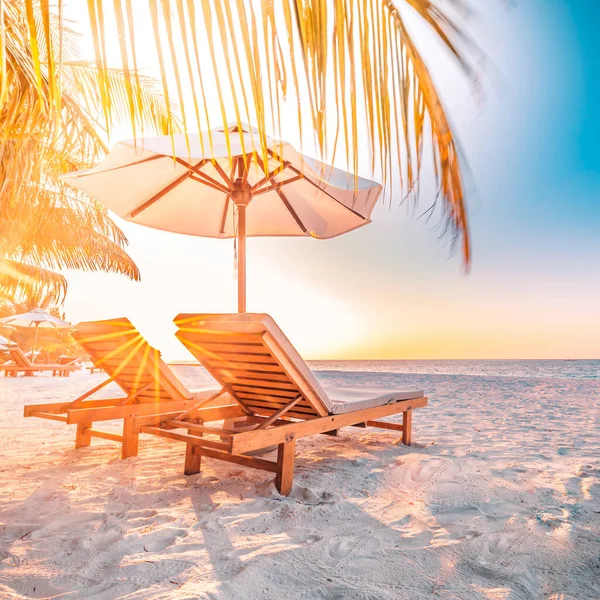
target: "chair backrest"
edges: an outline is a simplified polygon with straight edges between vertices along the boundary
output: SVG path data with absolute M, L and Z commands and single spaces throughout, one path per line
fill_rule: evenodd
M 271 317 L 266 314 L 243 313 L 239 314 L 181 314 L 174 320 L 179 329 L 176 336 L 218 382 L 227 389 L 233 398 L 249 412 L 260 415 L 272 415 L 300 395 L 302 399 L 287 412 L 286 416 L 307 419 L 328 415 L 333 407 L 331 402 L 309 368 Z
M 19 346 L 17 344 L 9 346 L 9 352 L 13 361 L 14 361 L 17 366 L 22 367 L 30 368 L 34 366 Z
M 94 365 L 108 373 L 128 396 L 140 390 L 136 398 L 140 402 L 188 400 L 192 395 L 160 358 L 160 352 L 151 346 L 147 342 L 126 317 L 102 321 L 82 322 L 76 326 L 73 337 L 88 354 Z

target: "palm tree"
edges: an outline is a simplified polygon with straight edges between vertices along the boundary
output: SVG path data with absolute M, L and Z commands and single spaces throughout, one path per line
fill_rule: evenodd
M 126 99 L 128 82 L 122 70 L 108 69 L 99 73 L 95 66 L 80 59 L 76 33 L 56 15 L 41 11 L 39 5 L 21 0 L 9 0 L 0 4 L 2 54 L 0 60 L 0 295 L 16 301 L 50 295 L 58 303 L 66 291 L 66 279 L 56 269 L 102 270 L 119 273 L 135 280 L 139 279 L 139 270 L 124 249 L 127 241 L 123 233 L 109 217 L 105 208 L 83 194 L 66 186 L 59 177 L 66 171 L 88 167 L 107 150 L 102 132 L 103 106 L 110 106 L 110 119 L 104 123 L 109 127 L 117 121 L 131 118 Z M 172 112 L 152 79 L 138 75 L 139 92 L 134 124 L 166 134 L 177 121 L 166 117 Z
M 417 0 L 147 0 L 165 97 L 177 95 L 183 117 L 191 113 L 199 129 L 211 128 L 207 96 L 219 98 L 223 126 L 228 120 L 226 105 L 232 106 L 239 126 L 243 119 L 256 125 L 262 137 L 270 129 L 278 135 L 283 114 L 287 122 L 291 104 L 300 132 L 311 131 L 321 154 L 333 161 L 337 151 L 345 154 L 348 165 L 356 172 L 360 153 L 367 147 L 371 154 L 373 168 L 380 168 L 386 180 L 399 175 L 407 198 L 418 199 L 419 179 L 424 164 L 433 163 L 438 190 L 445 227 L 461 245 L 465 264 L 469 263 L 469 241 L 460 158 L 450 125 L 426 62 L 410 32 L 411 17 L 429 27 L 470 78 L 475 79 L 474 60 L 478 58 L 476 48 L 460 24 L 461 15 L 468 13 L 470 0 L 444 0 Z M 140 10 L 140 3 L 133 0 L 89 0 L 87 4 L 94 43 L 97 69 L 96 73 L 105 120 L 108 124 L 116 108 L 110 101 L 110 71 L 106 51 L 109 23 L 114 19 L 126 82 L 124 98 L 132 118 L 140 119 L 141 84 L 137 71 L 136 40 L 150 34 L 135 28 L 134 10 Z M 43 45 L 61 44 L 36 28 L 33 12 L 37 0 L 22 0 L 28 6 L 29 37 L 37 70 L 29 73 L 30 82 L 38 81 Z M 54 60 L 45 69 L 50 107 L 57 105 L 60 65 Z M 44 30 L 48 29 L 53 15 L 44 1 L 40 12 Z M 192 89 L 192 107 L 185 106 L 183 89 Z M 8 55 L 8 44 L 3 47 L 0 35 L 0 60 Z M 166 121 L 172 125 L 174 119 L 167 103 Z M 7 91 L 7 82 L 0 79 L 0 96 Z M 169 74 L 174 77 L 176 94 L 169 87 Z M 11 39 L 4 14 L 5 41 Z

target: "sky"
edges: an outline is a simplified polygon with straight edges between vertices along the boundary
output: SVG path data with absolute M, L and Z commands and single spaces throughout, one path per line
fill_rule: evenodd
M 594 0 L 529 0 L 510 3 L 495 0 L 478 3 L 480 14 L 468 26 L 488 57 L 483 84 L 484 98 L 467 85 L 427 32 L 419 30 L 419 38 L 468 163 L 467 188 L 473 259 L 469 274 L 464 272 L 459 252 L 452 253 L 448 239 L 439 240 L 436 224 L 418 218 L 420 212 L 400 205 L 398 197 L 375 208 L 372 224 L 333 240 L 254 238 L 248 241 L 248 312 L 269 312 L 307 359 L 600 358 L 600 150 L 600 55 L 595 24 L 600 20 L 600 5 Z M 142 272 L 142 281 L 136 284 L 116 275 L 68 273 L 69 289 L 64 309 L 71 322 L 127 316 L 169 360 L 192 358 L 173 336 L 173 319 L 179 312 L 236 312 L 233 241 L 196 238 L 152 230 L 116 219 L 131 241 L 128 250 Z M 428 206 L 435 189 L 424 181 L 420 207 Z M 70 0 L 71 11 L 85 32 L 84 13 Z M 296 132 L 283 130 L 282 137 L 293 140 Z

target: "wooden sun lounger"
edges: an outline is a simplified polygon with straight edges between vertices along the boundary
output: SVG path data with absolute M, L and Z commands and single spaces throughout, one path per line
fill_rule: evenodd
M 76 328 L 73 336 L 89 355 L 94 364 L 109 375 L 108 379 L 71 402 L 30 405 L 25 406 L 24 417 L 38 417 L 77 425 L 75 448 L 90 446 L 91 436 L 122 443 L 122 458 L 136 455 L 138 436 L 132 435 L 133 419 L 137 417 L 172 411 L 182 411 L 211 395 L 210 391 L 194 394 L 187 390 L 166 364 L 162 360 L 158 351 L 149 345 L 127 318 L 81 323 Z M 123 433 L 120 435 L 94 429 L 93 422 L 123 419 Z M 124 391 L 124 397 L 92 399 L 90 397 L 113 381 Z M 234 404 L 235 414 L 239 412 Z
M 428 405 L 422 392 L 402 392 L 386 390 L 368 390 L 364 393 L 341 389 L 325 391 L 282 332 L 267 314 L 179 315 L 175 321 L 179 328 L 176 335 L 220 384 L 223 388 L 217 393 L 232 397 L 249 423 L 255 423 L 255 429 L 243 433 L 205 425 L 226 417 L 222 411 L 202 407 L 202 401 L 183 411 L 173 411 L 134 418 L 133 435 L 144 433 L 186 443 L 185 474 L 190 475 L 200 472 L 201 456 L 209 457 L 275 473 L 277 490 L 285 496 L 292 490 L 296 440 L 315 434 L 336 434 L 340 428 L 349 426 L 376 427 L 401 432 L 404 444 L 411 445 L 412 410 Z M 249 456 L 249 452 L 267 448 L 274 445 L 278 446 L 277 462 Z M 403 414 L 402 424 L 379 420 L 397 414 Z
M 64 364 L 42 364 L 32 363 L 19 346 L 15 344 L 7 347 L 14 364 L 5 364 L 0 366 L 0 370 L 4 371 L 4 376 L 16 376 L 20 373 L 29 374 L 33 374 L 37 372 L 52 371 L 52 376 L 69 376 L 71 372 L 79 369 L 79 366 L 74 364 L 75 358 L 72 363 Z

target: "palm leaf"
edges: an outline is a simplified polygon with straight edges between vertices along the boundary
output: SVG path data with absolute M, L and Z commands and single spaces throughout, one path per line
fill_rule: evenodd
M 132 116 L 129 96 L 136 93 L 135 116 L 139 128 L 164 133 L 180 126 L 177 115 L 166 102 L 153 79 L 110 68 L 98 72 L 91 63 L 79 59 L 77 35 L 47 1 L 25 0 L 7 0 L 1 3 L 0 24 L 0 59 L 4 64 L 0 76 L 0 293 L 17 300 L 40 293 L 56 293 L 62 300 L 66 291 L 66 279 L 53 269 L 74 269 L 115 272 L 139 281 L 139 271 L 125 250 L 127 239 L 109 216 L 106 209 L 90 198 L 67 187 L 59 177 L 65 172 L 90 167 L 105 151 L 106 131 L 98 121 L 104 114 L 108 128 Z M 98 13 L 97 26 L 103 30 L 103 15 Z
M 397 173 L 405 195 L 418 202 L 420 175 L 426 162 L 433 161 L 445 227 L 461 240 L 464 262 L 471 260 L 460 156 L 449 122 L 427 66 L 405 24 L 404 11 L 411 11 L 429 26 L 469 78 L 474 78 L 474 65 L 480 54 L 460 24 L 459 14 L 463 14 L 467 0 L 405 0 L 241 0 L 200 0 L 196 11 L 191 0 L 148 0 L 166 104 L 164 117 L 174 131 L 178 126 L 169 110 L 169 80 L 173 80 L 183 116 L 187 113 L 182 91 L 185 86 L 192 90 L 193 110 L 200 128 L 200 109 L 203 105 L 208 127 L 225 126 L 230 117 L 225 107 L 230 105 L 236 122 L 246 118 L 257 126 L 265 153 L 265 134 L 280 136 L 281 108 L 288 99 L 298 98 L 297 123 L 302 136 L 308 122 L 321 158 L 333 160 L 341 147 L 349 168 L 357 172 L 360 154 L 369 149 L 372 167 L 388 182 Z M 127 19 L 129 37 L 124 38 L 125 17 L 119 25 L 124 75 L 130 81 L 123 86 L 119 109 L 100 98 L 104 111 L 132 112 L 131 106 L 139 107 L 139 98 L 129 59 L 135 48 L 135 40 L 149 32 L 136 30 L 131 19 Z M 89 0 L 92 34 L 96 42 L 96 69 L 91 72 L 108 89 L 109 70 L 101 46 L 107 34 L 98 14 L 99 3 Z M 220 122 L 210 122 L 204 90 L 206 80 L 213 84 L 221 109 Z M 104 0 L 105 11 L 111 3 L 117 15 L 132 14 L 134 0 Z M 209 48 L 208 56 L 199 58 L 198 39 L 205 39 Z M 180 57 L 177 48 L 183 46 Z

